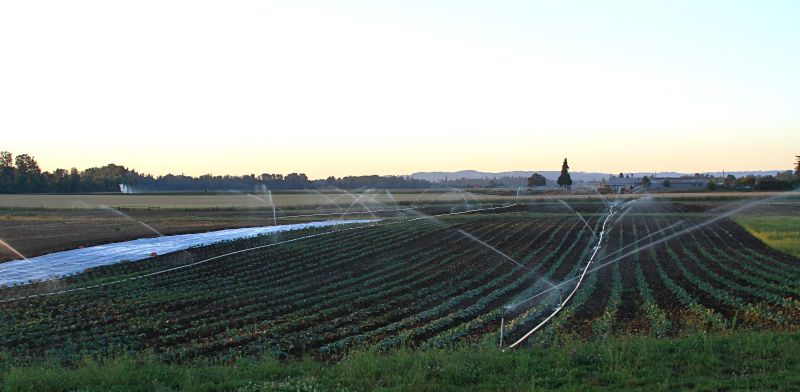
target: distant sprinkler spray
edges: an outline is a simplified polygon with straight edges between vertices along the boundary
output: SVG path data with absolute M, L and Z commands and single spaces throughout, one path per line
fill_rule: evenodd
M 271 192 L 271 190 L 267 189 L 267 191 L 269 202 L 272 208 L 273 218 L 273 225 L 276 226 L 277 226 L 277 224 L 276 211 Z
M 590 231 L 596 239 L 598 238 L 597 234 L 595 232 L 592 228 L 579 212 L 571 207 L 569 204 L 564 201 L 560 199 L 558 201 L 563 205 L 575 213 L 578 217 L 585 225 Z
M 10 245 L 4 241 L 0 239 L 0 245 L 1 245 L 5 248 L 6 248 L 22 260 L 26 260 L 27 261 L 28 259 L 18 251 Z

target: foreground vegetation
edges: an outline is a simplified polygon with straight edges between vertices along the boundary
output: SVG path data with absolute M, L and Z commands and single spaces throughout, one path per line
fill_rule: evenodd
M 736 221 L 748 230 L 752 234 L 768 245 L 778 250 L 796 257 L 800 257 L 800 216 L 743 216 L 736 218 Z
M 503 353 L 488 343 L 443 350 L 412 351 L 399 350 L 382 353 L 376 350 L 354 352 L 339 363 L 323 363 L 310 360 L 283 362 L 276 359 L 249 360 L 245 359 L 225 363 L 197 362 L 180 365 L 168 364 L 146 356 L 124 357 L 102 360 L 85 359 L 75 366 L 64 366 L 55 361 L 23 365 L 12 364 L 7 361 L 0 363 L 0 388 L 10 391 L 41 390 L 59 391 L 80 390 L 110 390 L 124 386 L 124 390 L 226 390 L 259 391 L 285 390 L 300 391 L 331 390 L 411 390 L 415 391 L 468 390 L 496 391 L 503 390 L 625 390 L 634 388 L 652 390 L 694 389 L 699 390 L 793 390 L 800 381 L 800 332 L 738 332 L 724 335 L 697 334 L 675 339 L 644 337 L 618 337 L 595 342 L 563 341 L 549 348 L 535 348 Z

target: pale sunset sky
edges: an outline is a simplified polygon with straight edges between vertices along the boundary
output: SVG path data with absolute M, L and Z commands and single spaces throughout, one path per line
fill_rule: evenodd
M 353 174 L 406 174 L 417 171 L 484 170 L 556 170 L 567 156 L 573 170 L 608 172 L 696 171 L 790 169 L 800 146 L 800 1 L 259 1 L 0 1 L 0 150 L 35 155 L 43 169 L 98 166 L 113 162 L 148 173 L 225 174 L 306 172 L 312 178 Z

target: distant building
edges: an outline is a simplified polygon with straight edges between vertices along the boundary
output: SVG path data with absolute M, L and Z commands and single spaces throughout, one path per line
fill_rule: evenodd
M 642 184 L 642 177 L 619 177 L 615 176 L 608 179 L 608 185 L 613 193 L 618 193 L 632 190 Z
M 702 190 L 707 188 L 710 178 L 699 176 L 691 177 L 685 176 L 683 177 L 655 177 L 651 178 L 651 184 L 650 189 L 673 190 L 679 191 L 696 190 Z M 665 187 L 665 182 L 670 186 Z
M 650 182 L 649 190 L 670 190 L 679 191 L 702 190 L 707 188 L 710 179 L 702 176 L 663 177 L 654 176 L 649 176 Z M 632 191 L 642 185 L 642 177 L 631 176 L 622 178 L 615 176 L 608 179 L 608 186 L 612 192 L 616 193 Z

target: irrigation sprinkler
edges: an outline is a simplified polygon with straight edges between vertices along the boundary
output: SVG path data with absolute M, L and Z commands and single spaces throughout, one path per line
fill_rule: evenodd
M 391 222 L 384 223 L 378 222 L 366 225 L 352 227 L 304 236 L 282 241 L 238 250 L 182 265 L 141 275 L 134 276 L 121 279 L 92 285 L 42 293 L 33 294 L 14 298 L 0 299 L 0 303 L 8 303 L 23 300 L 69 293 L 89 290 L 97 288 L 110 286 L 126 282 L 133 281 L 193 267 L 234 255 L 246 253 L 252 251 L 323 236 L 330 235 L 347 231 L 378 227 L 396 225 L 426 219 L 435 219 L 440 216 L 459 215 L 475 212 L 487 211 L 508 208 L 512 206 L 496 206 L 452 213 L 447 213 L 435 215 L 426 215 L 419 217 Z M 61 278 L 48 279 L 53 281 Z
M 505 311 L 505 307 L 502 312 L 501 319 L 500 331 L 500 335 L 499 348 L 502 349 L 503 345 L 503 339 L 504 325 Z
M 509 261 L 524 269 L 531 271 L 531 269 L 522 264 L 494 247 L 481 240 L 461 229 L 456 230 L 464 236 L 469 239 L 480 244 L 489 249 Z
M 0 245 L 3 247 L 7 249 L 18 257 L 22 260 L 28 260 L 25 256 L 10 245 L 1 239 L 0 240 Z
M 588 223 L 578 211 L 573 208 L 567 203 L 560 199 L 558 201 L 563 205 L 575 213 L 578 217 L 585 225 L 590 231 L 595 238 L 597 239 L 598 237 L 597 233 L 594 231 Z
M 566 298 L 559 302 L 559 306 L 546 318 L 539 324 L 532 329 L 515 342 L 508 347 L 513 348 L 525 341 L 529 337 L 545 325 L 563 309 L 569 301 L 575 294 L 580 287 L 594 259 L 597 255 L 601 247 L 602 241 L 606 233 L 606 225 L 615 213 L 614 206 L 611 206 L 608 214 L 605 218 L 602 227 L 602 229 L 598 237 L 598 241 L 589 260 L 580 276 L 576 285 Z
M 662 232 L 672 229 L 672 234 L 667 235 L 657 240 L 636 248 L 622 255 L 589 269 L 590 266 L 594 263 L 593 259 L 600 247 L 601 241 L 596 245 L 593 254 L 583 272 L 579 277 L 568 279 L 553 287 L 544 290 L 528 298 L 513 305 L 517 306 L 520 304 L 531 300 L 561 287 L 577 279 L 578 283 L 574 289 L 552 314 L 514 343 L 508 348 L 513 348 L 523 342 L 531 335 L 537 331 L 558 313 L 562 309 L 575 293 L 580 286 L 586 274 L 591 273 L 608 266 L 636 253 L 681 236 L 711 224 L 748 209 L 762 203 L 798 194 L 799 192 L 796 190 L 781 193 L 767 198 L 753 201 L 740 206 L 729 211 L 724 212 L 712 218 L 679 231 L 674 230 L 676 227 L 685 223 L 685 221 L 681 221 L 669 226 L 635 242 L 634 244 Z M 605 219 L 601 233 L 601 239 L 605 235 L 606 229 L 606 224 L 613 214 L 613 210 Z M 606 261 L 611 254 L 598 261 L 596 262 Z M 612 254 L 616 253 L 632 245 L 630 244 L 624 248 L 618 250 Z
M 98 205 L 99 208 L 110 211 L 111 212 L 126 219 L 138 224 L 157 235 L 160 237 L 165 237 L 165 235 L 150 225 L 140 220 L 138 220 L 123 212 L 117 209 L 104 205 Z M 182 252 L 188 256 L 190 260 L 193 260 L 194 258 L 189 252 L 184 249 Z

